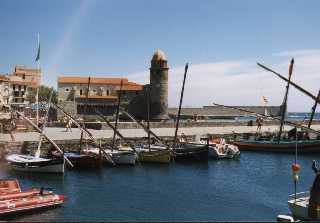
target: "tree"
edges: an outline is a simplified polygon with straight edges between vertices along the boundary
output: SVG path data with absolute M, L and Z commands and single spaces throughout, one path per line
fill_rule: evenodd
M 57 103 L 58 101 L 57 92 L 53 87 L 49 87 L 44 85 L 41 85 L 39 88 L 39 102 L 41 102 L 48 101 L 50 96 L 50 92 L 53 91 L 52 98 L 51 102 L 53 103 Z M 36 95 L 37 89 L 35 88 L 29 88 L 28 91 L 26 98 L 26 100 L 30 102 L 31 103 L 35 103 L 36 101 Z

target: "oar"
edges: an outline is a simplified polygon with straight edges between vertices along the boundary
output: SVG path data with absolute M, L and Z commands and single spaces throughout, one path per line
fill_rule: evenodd
M 283 80 L 289 83 L 294 87 L 305 94 L 310 97 L 319 104 L 320 104 L 320 98 L 318 98 L 314 95 L 297 84 L 290 80 L 289 80 L 280 74 L 273 70 L 259 63 L 257 63 L 257 65 L 270 72 L 276 75 Z
M 41 134 L 41 132 L 43 137 L 44 136 L 58 151 L 63 154 L 64 159 L 66 160 L 71 167 L 73 167 L 73 165 L 69 159 L 64 155 L 64 153 L 55 142 L 48 137 L 45 133 L 41 131 L 41 129 L 35 124 L 27 118 L 21 113 L 17 111 L 15 112 L 25 120 Z
M 281 119 L 268 115 L 266 115 L 254 112 L 244 109 L 232 106 L 227 106 L 215 103 L 212 104 L 221 107 L 232 109 L 248 113 L 252 114 L 256 116 L 261 116 L 266 118 L 270 118 L 274 120 L 280 121 Z M 307 131 L 309 131 L 317 134 L 320 135 L 320 132 L 311 128 L 310 128 L 285 120 L 284 123 L 291 126 L 298 127 Z

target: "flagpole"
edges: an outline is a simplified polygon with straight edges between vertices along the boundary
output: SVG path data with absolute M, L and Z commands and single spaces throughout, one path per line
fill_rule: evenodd
M 39 87 L 38 85 L 36 92 L 36 107 L 37 105 L 36 110 L 36 123 L 38 127 L 39 123 Z M 40 55 L 39 58 L 37 54 L 37 68 L 39 71 L 40 67 Z M 38 32 L 38 47 L 39 47 L 40 47 L 40 35 Z M 39 53 L 39 48 L 38 48 L 38 55 Z M 41 80 L 40 78 L 39 85 L 41 81 Z M 40 77 L 41 79 L 41 76 Z

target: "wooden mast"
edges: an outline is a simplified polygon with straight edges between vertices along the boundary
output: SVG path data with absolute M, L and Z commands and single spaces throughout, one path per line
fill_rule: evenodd
M 180 116 L 182 103 L 184 91 L 186 76 L 188 68 L 188 62 L 185 66 L 185 70 L 184 75 L 183 83 L 181 91 L 180 99 L 179 108 L 177 116 L 175 131 L 173 146 L 172 148 L 174 149 L 176 145 L 178 131 L 179 125 Z
M 317 101 L 315 101 L 315 103 L 313 107 L 312 106 L 312 110 L 310 118 L 308 123 L 308 127 L 310 128 L 312 123 L 312 119 L 313 120 L 317 105 Z M 317 98 L 320 99 L 320 89 L 318 92 Z
M 50 108 L 50 104 L 52 99 L 53 91 L 51 91 L 50 94 L 48 103 L 48 107 L 45 117 L 44 122 L 42 126 L 41 131 L 39 138 L 38 147 L 35 155 L 36 157 L 40 157 L 41 149 L 43 134 L 45 128 L 48 120 L 48 117 Z
M 146 94 L 147 98 L 146 96 L 147 104 L 146 102 L 147 108 L 147 121 L 148 137 L 148 147 L 149 153 L 151 149 L 150 148 L 151 141 L 150 138 L 150 85 L 148 85 L 146 89 Z
M 58 109 L 65 115 L 73 121 L 79 129 L 83 131 L 88 135 L 92 142 L 94 142 L 97 147 L 98 145 L 99 151 L 99 152 L 101 151 L 107 158 L 110 163 L 115 164 L 109 154 L 104 151 L 95 140 L 92 134 L 85 126 L 81 126 L 71 115 L 64 111 L 65 110 L 56 104 L 52 103 L 51 105 Z
M 256 116 L 261 116 L 265 118 L 268 118 L 279 121 L 282 119 L 274 117 L 270 115 L 266 115 L 254 112 L 240 108 L 232 106 L 227 106 L 215 103 L 213 103 L 213 105 L 222 107 L 236 110 L 252 114 Z M 299 124 L 285 120 L 284 119 L 284 123 L 291 126 L 298 127 L 307 131 L 310 131 L 316 134 L 320 135 L 320 131 L 315 130 Z
M 102 113 L 95 109 L 95 113 L 108 125 L 111 129 L 115 131 L 117 135 L 135 151 L 135 149 L 133 145 L 127 140 L 126 139 L 120 132 L 116 129 L 115 128 L 110 122 L 111 121 L 109 121 L 104 117 Z
M 281 118 L 280 127 L 278 135 L 278 143 L 280 143 L 281 136 L 283 128 L 284 121 L 285 117 L 285 114 L 287 110 L 287 101 L 289 89 L 290 84 L 289 83 L 291 79 L 293 68 L 294 60 L 293 57 L 290 63 L 289 70 L 289 82 L 287 83 L 286 90 L 282 106 L 283 106 L 282 109 Z
M 116 133 L 119 116 L 119 113 L 121 101 L 122 91 L 123 81 L 121 78 L 120 89 L 118 99 L 117 109 L 116 112 L 116 118 L 115 122 L 114 131 L 112 142 L 112 151 L 115 147 L 115 143 Z
M 274 74 L 291 85 L 303 93 L 310 97 L 319 104 L 320 104 L 320 98 L 318 98 L 314 95 L 297 84 L 295 83 L 290 80 L 289 80 L 280 74 L 273 70 L 259 63 L 257 63 L 257 65 L 270 72 Z
M 33 127 L 34 127 L 36 131 L 37 131 L 41 134 L 42 132 L 42 134 L 53 146 L 62 154 L 64 158 L 72 168 L 73 166 L 73 165 L 69 159 L 65 156 L 63 152 L 56 143 L 43 132 L 42 131 L 38 126 L 27 118 L 21 113 L 17 111 L 14 111 L 25 120 Z
M 151 135 L 157 140 L 164 145 L 167 145 L 165 146 L 169 147 L 162 139 L 155 134 L 152 130 L 147 128 L 147 126 L 146 126 L 137 120 L 130 114 L 127 112 L 123 110 L 120 111 L 124 114 L 139 125 L 141 126 L 146 133 L 150 132 Z

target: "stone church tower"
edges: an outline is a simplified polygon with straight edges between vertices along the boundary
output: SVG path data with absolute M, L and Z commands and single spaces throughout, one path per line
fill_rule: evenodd
M 150 107 L 151 119 L 159 120 L 168 119 L 168 71 L 169 69 L 167 64 L 167 60 L 166 56 L 164 52 L 158 49 L 154 54 L 151 61 L 150 74 Z

